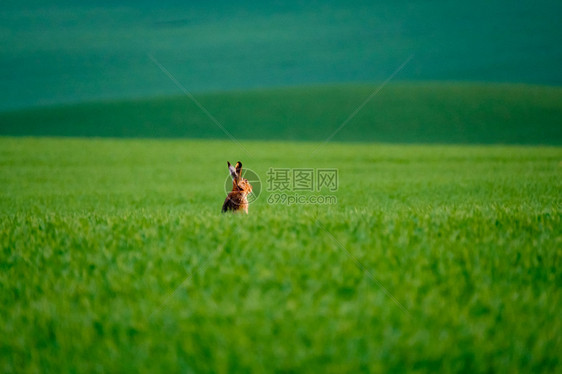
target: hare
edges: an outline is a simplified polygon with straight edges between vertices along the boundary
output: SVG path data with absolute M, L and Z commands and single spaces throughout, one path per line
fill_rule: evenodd
M 227 161 L 229 171 L 233 180 L 233 186 L 232 191 L 228 194 L 222 207 L 222 212 L 231 211 L 237 212 L 238 211 L 242 211 L 248 214 L 248 204 L 247 195 L 252 192 L 252 187 L 247 179 L 242 178 L 242 164 L 239 160 L 234 167 Z

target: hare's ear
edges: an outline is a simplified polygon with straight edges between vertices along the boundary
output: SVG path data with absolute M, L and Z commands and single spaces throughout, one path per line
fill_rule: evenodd
M 227 161 L 229 172 L 230 170 L 231 177 L 234 179 L 232 180 L 237 180 L 237 174 L 235 168 Z
M 239 179 L 240 178 L 242 177 L 241 171 L 242 173 L 242 164 L 239 160 L 236 164 L 236 173 Z

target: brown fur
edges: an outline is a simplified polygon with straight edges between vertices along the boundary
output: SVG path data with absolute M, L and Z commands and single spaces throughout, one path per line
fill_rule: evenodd
M 228 161 L 227 162 L 233 181 L 233 186 L 232 190 L 228 195 L 222 207 L 222 212 L 233 211 L 233 212 L 242 211 L 248 214 L 248 203 L 247 196 L 252 190 L 252 186 L 246 179 L 242 178 L 242 165 L 240 161 L 238 161 L 234 169 Z

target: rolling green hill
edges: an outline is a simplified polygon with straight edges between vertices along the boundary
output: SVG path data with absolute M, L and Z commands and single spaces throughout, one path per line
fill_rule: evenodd
M 557 0 L 514 1 L 402 0 L 385 1 L 355 0 L 258 2 L 245 0 L 235 1 L 129 1 L 28 0 L 24 1 L 4 0 L 0 11 L 0 110 L 51 104 L 174 94 L 177 90 L 146 55 L 153 54 L 191 91 L 197 92 L 323 84 L 335 82 L 373 82 L 385 80 L 410 54 L 416 56 L 397 77 L 403 80 L 426 81 L 430 80 L 508 82 L 553 85 L 562 85 L 560 61 L 562 54 L 561 2 Z
M 441 83 L 396 83 L 387 86 L 369 102 L 332 139 L 338 141 L 365 141 L 414 143 L 455 143 L 562 144 L 562 88 L 521 85 L 463 84 Z M 87 103 L 69 106 L 48 107 L 0 113 L 0 134 L 24 136 L 70 136 L 187 138 L 227 138 L 225 134 L 186 96 L 152 99 Z M 326 140 L 377 87 L 373 85 L 335 85 L 303 88 L 291 88 L 198 95 L 198 99 L 234 137 L 242 139 L 312 140 L 319 141 Z

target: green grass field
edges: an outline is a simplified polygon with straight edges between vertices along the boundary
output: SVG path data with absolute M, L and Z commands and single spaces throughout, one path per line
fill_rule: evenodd
M 562 2 L 558 1 L 349 1 L 140 1 L 4 0 L 0 12 L 0 373 L 353 373 L 454 372 L 477 373 L 562 372 L 562 112 L 561 25 Z M 271 170 L 336 169 L 339 183 L 336 191 L 272 191 Z M 249 215 L 220 214 L 229 182 L 226 160 L 258 173 Z
M 385 87 L 332 139 L 343 141 L 418 143 L 535 144 L 562 145 L 562 88 L 511 84 L 436 83 L 394 83 Z M 237 138 L 242 139 L 323 141 L 335 131 L 361 103 L 381 86 L 370 84 L 338 85 L 246 91 L 197 95 L 197 99 Z M 71 136 L 195 138 L 224 138 L 225 134 L 185 95 L 155 99 L 96 102 L 69 106 L 47 107 L 0 113 L 0 135 Z
M 319 146 L 314 143 L 242 142 L 248 154 L 231 142 L 204 140 L 131 140 L 8 138 L 0 138 L 0 370 L 4 372 L 282 372 L 401 372 L 405 370 L 485 372 L 556 372 L 561 370 L 562 250 L 562 149 L 554 147 L 333 144 Z M 271 205 L 266 200 L 271 194 L 264 190 L 246 216 L 220 215 L 227 172 L 225 162 L 240 159 L 265 180 L 269 167 L 337 167 L 340 181 L 336 205 Z

